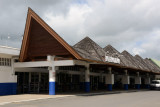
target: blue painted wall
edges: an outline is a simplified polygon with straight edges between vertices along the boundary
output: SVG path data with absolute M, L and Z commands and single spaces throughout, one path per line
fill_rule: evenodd
M 112 91 L 112 84 L 107 84 L 108 91 Z
M 90 92 L 90 82 L 85 82 L 85 92 Z
M 138 89 L 140 89 L 140 84 L 135 84 L 135 88 Z
M 124 90 L 128 90 L 128 84 L 124 84 Z
M 17 90 L 17 83 L 0 83 L 0 95 L 15 95 Z

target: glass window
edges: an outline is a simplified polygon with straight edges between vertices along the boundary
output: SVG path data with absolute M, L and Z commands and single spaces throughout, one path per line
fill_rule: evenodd
M 9 59 L 9 66 L 11 66 L 11 59 Z
M 152 84 L 159 84 L 159 81 L 152 81 Z
M 7 66 L 7 58 L 5 58 L 5 66 Z
M 9 58 L 7 58 L 6 62 L 7 60 L 7 66 L 9 66 Z
M 2 66 L 4 66 L 4 58 L 2 58 Z
M 11 59 L 9 58 L 0 58 L 0 66 L 11 66 Z

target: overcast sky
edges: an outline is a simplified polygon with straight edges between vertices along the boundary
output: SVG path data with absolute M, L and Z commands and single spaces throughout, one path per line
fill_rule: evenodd
M 71 45 L 73 45 L 85 37 L 88 36 L 102 47 L 104 47 L 109 44 L 116 48 L 117 50 L 121 52 L 125 50 L 129 51 L 132 55 L 139 54 L 144 58 L 146 57 L 158 59 L 160 60 L 160 11 L 160 0 L 0 0 L 0 45 L 7 45 L 12 47 L 16 47 L 21 48 L 21 42 L 24 31 L 28 7 L 30 7 L 45 21 L 65 40 Z

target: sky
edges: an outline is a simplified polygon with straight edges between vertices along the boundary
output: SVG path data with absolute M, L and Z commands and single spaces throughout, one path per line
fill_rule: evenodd
M 121 52 L 125 49 L 133 55 L 138 54 L 144 58 L 152 58 L 160 60 L 160 49 L 159 45 L 160 39 L 160 8 L 159 3 L 160 5 L 160 0 L 0 0 L 0 45 L 5 45 L 13 47 L 20 48 L 24 32 L 28 8 L 29 7 L 33 9 L 38 15 L 68 43 L 71 45 L 73 45 L 82 39 L 87 36 L 100 45 L 102 48 L 109 44 L 116 48 L 116 49 Z

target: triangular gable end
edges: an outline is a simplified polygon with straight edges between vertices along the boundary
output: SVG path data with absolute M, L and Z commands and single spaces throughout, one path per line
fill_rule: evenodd
M 20 62 L 24 62 L 25 61 L 27 57 L 32 57 L 38 55 L 36 56 L 53 55 L 71 55 L 75 58 L 78 59 L 82 59 L 82 57 L 67 43 L 50 27 L 31 9 L 29 7 L 28 11 L 26 23 L 25 28 L 24 35 L 21 48 L 20 55 Z

